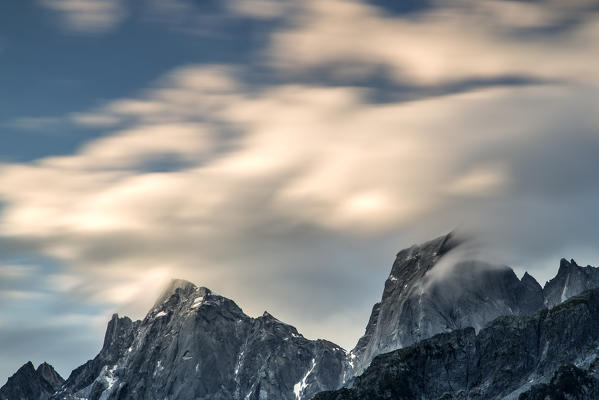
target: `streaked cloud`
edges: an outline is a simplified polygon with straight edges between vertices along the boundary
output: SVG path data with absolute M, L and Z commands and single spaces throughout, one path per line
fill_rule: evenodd
M 125 6 L 123 0 L 40 0 L 42 5 L 47 8 L 58 12 L 62 16 L 66 29 L 76 32 L 92 34 L 105 32 L 114 29 L 125 18 L 126 14 Z
M 22 117 L 5 123 L 2 125 L 22 130 L 43 130 L 55 128 L 59 124 L 63 122 L 61 118 L 49 117 Z
M 367 245 L 400 232 L 411 232 L 412 237 L 435 235 L 459 224 L 500 234 L 518 229 L 521 212 L 537 224 L 546 221 L 548 209 L 528 210 L 528 203 L 537 194 L 520 195 L 517 191 L 528 154 L 516 155 L 513 150 L 541 142 L 551 143 L 564 135 L 555 123 L 572 118 L 572 105 L 597 101 L 567 84 L 494 88 L 409 102 L 372 103 L 362 88 L 285 84 L 247 89 L 233 69 L 192 65 L 172 72 L 138 97 L 113 101 L 85 113 L 117 119 L 124 128 L 89 143 L 73 155 L 41 159 L 33 164 L 4 164 L 0 170 L 0 198 L 6 204 L 0 225 L 3 236 L 36 239 L 44 253 L 68 265 L 68 273 L 81 279 L 60 285 L 78 296 L 105 304 L 118 305 L 138 316 L 150 305 L 160 286 L 171 276 L 186 277 L 235 298 L 254 315 L 271 304 L 282 318 L 299 321 L 309 336 L 327 336 L 349 347 L 363 327 L 344 316 L 348 308 L 355 309 L 361 298 L 330 301 L 325 289 L 305 297 L 307 279 L 325 273 L 345 282 L 338 290 L 349 295 L 364 283 L 361 274 L 349 275 L 336 254 L 313 250 L 307 232 L 318 232 L 331 240 L 355 237 Z M 187 162 L 174 170 L 153 172 L 138 168 L 140 162 L 167 156 Z M 267 281 L 276 286 L 286 280 L 287 305 L 277 302 L 277 290 L 258 292 Z M 570 127 L 570 137 L 577 140 L 590 134 L 578 119 Z M 514 215 L 501 217 L 503 225 L 495 225 L 497 201 L 509 207 Z M 325 259 L 328 271 L 316 271 L 304 264 L 321 265 Z M 573 199 L 543 198 L 557 206 Z M 341 335 L 338 329 L 341 317 L 348 326 Z M 599 146 L 598 141 L 588 137 L 590 146 Z M 392 251 L 380 257 L 391 262 Z M 291 282 L 284 278 L 290 274 L 298 275 Z M 369 271 L 365 259 L 362 272 Z
M 22 279 L 27 277 L 31 275 L 38 270 L 38 267 L 33 265 L 6 264 L 5 264 L 0 264 L 0 277 L 2 280 L 11 279 Z
M 270 19 L 284 16 L 290 9 L 291 7 L 288 1 L 272 0 L 227 0 L 226 3 L 228 8 L 235 13 L 245 16 L 261 19 Z
M 277 67 L 295 71 L 347 64 L 361 65 L 362 69 L 352 69 L 364 73 L 370 66 L 370 73 L 376 73 L 381 66 L 387 69 L 393 78 L 399 81 L 425 85 L 440 84 L 444 82 L 508 76 L 530 76 L 551 80 L 566 79 L 597 83 L 595 71 L 599 68 L 599 54 L 587 45 L 598 40 L 597 15 L 589 2 L 575 2 L 566 6 L 563 2 L 544 1 L 531 3 L 523 2 L 484 0 L 439 1 L 438 5 L 420 13 L 414 17 L 391 17 L 379 8 L 356 0 L 346 1 L 339 0 L 321 1 L 307 1 L 305 9 L 296 16 L 289 28 L 274 34 L 270 56 Z M 575 17 L 576 23 L 559 32 L 561 27 Z M 558 32 L 548 33 L 554 27 Z
M 235 299 L 253 316 L 267 309 L 312 337 L 326 337 L 350 348 L 358 337 L 398 247 L 437 236 L 457 226 L 485 238 L 492 256 L 521 268 L 531 268 L 543 278 L 553 271 L 558 258 L 575 249 L 591 258 L 598 257 L 593 239 L 599 233 L 598 184 L 597 81 L 598 53 L 588 45 L 597 41 L 599 19 L 591 2 L 576 2 L 442 1 L 411 15 L 391 14 L 365 1 L 307 0 L 288 13 L 288 4 L 268 1 L 226 2 L 235 15 L 263 22 L 280 18 L 264 48 L 246 65 L 194 64 L 174 69 L 140 92 L 60 117 L 86 128 L 103 129 L 106 135 L 90 140 L 71 154 L 42 158 L 30 163 L 0 164 L 0 239 L 16 241 L 64 266 L 63 270 L 47 274 L 45 282 L 66 297 L 141 316 L 165 281 L 174 276 L 187 278 Z M 101 21 L 111 6 L 90 6 L 91 0 L 53 2 L 69 16 L 85 22 L 84 7 Z M 163 4 L 173 18 L 194 26 L 193 3 L 181 1 Z M 96 32 L 116 27 L 122 14 L 117 19 L 97 25 Z M 418 94 L 402 98 L 403 86 Z M 379 78 L 390 79 L 388 88 Z

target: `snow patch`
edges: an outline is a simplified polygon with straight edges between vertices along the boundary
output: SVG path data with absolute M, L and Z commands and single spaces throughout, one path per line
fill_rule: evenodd
M 200 296 L 195 298 L 193 303 L 191 307 L 193 309 L 200 307 L 203 303 L 204 299 L 204 296 Z
M 563 290 L 561 296 L 561 302 L 562 302 L 566 301 L 568 297 L 566 295 L 569 283 L 570 275 L 568 275 L 565 282 Z
M 312 359 L 311 366 L 309 370 L 308 371 L 298 383 L 294 385 L 294 391 L 296 398 L 296 399 L 301 400 L 303 392 L 307 386 L 307 382 L 306 382 L 309 375 L 311 374 L 315 367 L 315 359 Z
M 237 376 L 239 372 L 240 368 L 244 358 L 245 352 L 246 351 L 241 351 L 241 352 L 238 358 L 234 373 L 235 373 L 235 376 Z
M 160 311 L 159 313 L 155 315 L 155 319 L 156 318 L 162 317 L 167 315 L 167 313 L 163 311 Z
M 119 380 L 114 374 L 117 368 L 116 364 L 111 367 L 105 366 L 103 369 L 99 378 L 104 380 L 106 383 L 106 389 L 100 394 L 99 400 L 107 400 L 112 391 L 113 385 Z
M 108 385 L 108 386 L 106 390 L 110 390 L 113 386 L 115 382 L 118 379 L 114 376 L 114 372 L 116 369 L 117 365 L 114 365 L 112 368 L 107 371 L 107 373 L 104 378 L 106 381 Z
M 163 367 L 160 360 L 158 361 L 157 362 L 156 367 L 153 374 L 154 377 L 159 373 L 163 371 L 165 369 L 164 366 Z

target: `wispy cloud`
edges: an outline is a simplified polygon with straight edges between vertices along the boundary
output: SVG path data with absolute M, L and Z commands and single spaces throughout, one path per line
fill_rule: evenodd
M 44 252 L 69 266 L 69 273 L 83 278 L 72 288 L 90 300 L 130 306 L 126 310 L 144 311 L 166 278 L 181 275 L 237 298 L 252 312 L 259 313 L 266 305 L 277 304 L 278 291 L 259 292 L 265 281 L 277 287 L 286 280 L 286 296 L 295 300 L 274 310 L 287 316 L 304 315 L 302 323 L 314 337 L 328 331 L 331 337 L 347 345 L 362 331 L 359 324 L 339 335 L 338 319 L 327 319 L 330 311 L 342 318 L 346 305 L 328 298 L 325 290 L 305 297 L 307 277 L 322 274 L 335 276 L 341 291 L 353 292 L 363 284 L 363 276 L 348 274 L 339 256 L 325 249 L 315 250 L 309 236 L 324 235 L 332 241 L 351 237 L 362 238 L 364 247 L 398 231 L 434 235 L 463 222 L 470 227 L 511 231 L 519 226 L 523 213 L 532 224 L 546 224 L 552 208 L 528 209 L 538 194 L 517 192 L 530 155 L 539 151 L 532 144 L 561 141 L 563 119 L 571 121 L 569 134 L 572 139 L 587 139 L 586 147 L 599 147 L 572 108 L 583 101 L 591 106 L 594 98 L 567 86 L 499 88 L 405 103 L 370 103 L 360 88 L 281 85 L 249 90 L 237 79 L 234 70 L 192 66 L 172 72 L 151 90 L 137 98 L 112 101 L 96 111 L 127 124 L 128 128 L 91 142 L 74 155 L 41 159 L 32 165 L 4 164 L 0 170 L 0 196 L 6 205 L 0 224 L 2 235 L 37 240 Z M 139 168 L 140 162 L 167 155 L 187 161 L 175 171 L 151 172 Z M 536 162 L 536 169 L 550 168 L 557 146 Z M 558 208 L 574 199 L 542 196 Z M 501 203 L 512 211 L 501 217 L 496 208 Z M 319 315 L 314 314 L 316 304 L 330 304 Z M 564 180 L 573 171 L 564 166 Z M 284 276 L 300 274 L 290 282 Z M 386 261 L 393 254 L 377 255 Z M 553 222 L 544 229 L 557 229 Z
M 23 265 L 17 264 L 1 265 L 0 263 L 0 279 L 4 280 L 9 279 L 22 279 L 30 276 L 39 269 L 38 267 L 33 265 Z
M 141 314 L 167 277 L 186 277 L 238 300 L 253 315 L 268 306 L 283 319 L 297 324 L 310 336 L 325 336 L 350 347 L 362 331 L 364 320 L 381 287 L 377 275 L 384 276 L 398 244 L 433 237 L 458 225 L 483 233 L 504 250 L 504 262 L 531 263 L 537 258 L 553 256 L 575 244 L 592 246 L 599 231 L 599 217 L 593 200 L 599 195 L 597 117 L 597 53 L 587 45 L 596 42 L 598 18 L 594 12 L 564 11 L 557 1 L 546 4 L 486 1 L 443 2 L 414 16 L 392 16 L 362 1 L 305 1 L 303 11 L 288 16 L 271 38 L 258 68 L 268 68 L 278 80 L 251 86 L 245 78 L 250 67 L 192 65 L 173 70 L 143 92 L 68 116 L 75 123 L 108 129 L 106 136 L 89 142 L 71 155 L 40 159 L 28 164 L 7 163 L 0 165 L 1 235 L 35 244 L 37 250 L 68 267 L 53 278 L 61 290 Z M 546 84 L 480 85 L 474 90 L 423 97 L 416 101 L 372 101 L 373 87 L 348 85 L 307 84 L 296 76 L 321 68 L 346 77 L 353 73 L 373 77 L 383 69 L 398 83 L 429 86 L 521 75 Z M 159 167 L 165 159 L 176 161 L 171 169 Z M 264 8 L 262 18 L 277 14 Z
M 566 6 L 561 2 L 543 1 L 534 3 L 486 0 L 443 1 L 412 18 L 391 17 L 379 8 L 356 0 L 344 1 L 340 0 L 320 1 L 306 1 L 307 6 L 293 18 L 294 22 L 288 28 L 274 35 L 269 53 L 277 67 L 292 71 L 347 64 L 362 65 L 362 70 L 354 67 L 354 71 L 376 73 L 383 65 L 397 81 L 424 84 L 439 84 L 443 82 L 506 76 L 532 76 L 545 79 L 566 79 L 597 83 L 595 72 L 599 66 L 599 54 L 587 45 L 598 40 L 597 15 L 588 2 L 575 2 Z M 577 24 L 567 25 L 574 18 Z
M 63 118 L 57 117 L 21 117 L 5 123 L 2 125 L 12 128 L 20 130 L 31 131 L 41 131 L 56 128 L 59 124 L 63 122 Z
M 117 27 L 127 14 L 123 0 L 40 0 L 42 5 L 47 8 L 56 11 L 62 16 L 66 29 L 78 33 L 94 34 L 107 32 Z

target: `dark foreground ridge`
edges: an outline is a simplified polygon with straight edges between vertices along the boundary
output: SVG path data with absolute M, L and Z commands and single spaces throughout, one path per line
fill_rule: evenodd
M 535 400 L 558 399 L 578 400 L 599 399 L 599 380 L 597 377 L 596 361 L 589 370 L 583 370 L 571 364 L 566 364 L 559 368 L 548 384 L 543 384 L 535 385 L 526 393 L 520 395 L 519 400 Z
M 544 310 L 531 317 L 500 317 L 477 334 L 472 327 L 437 335 L 413 346 L 377 356 L 363 374 L 356 378 L 354 388 L 322 393 L 316 396 L 314 400 L 394 399 L 398 400 L 427 399 L 536 399 L 544 393 L 564 393 L 576 386 L 579 393 L 577 399 L 596 399 L 597 384 L 594 367 L 599 361 L 599 289 L 594 289 L 576 297 L 548 311 Z M 568 397 L 548 397 L 552 399 L 564 399 Z M 533 385 L 549 382 L 544 385 Z

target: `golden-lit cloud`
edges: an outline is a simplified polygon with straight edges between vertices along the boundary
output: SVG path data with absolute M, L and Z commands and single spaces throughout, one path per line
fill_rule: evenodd
M 523 2 L 484 0 L 439 1 L 437 6 L 412 17 L 395 17 L 385 14 L 381 8 L 356 0 L 332 0 L 326 1 L 310 0 L 302 12 L 297 14 L 289 28 L 274 35 L 269 53 L 276 66 L 293 71 L 339 64 L 356 64 L 371 67 L 371 73 L 382 65 L 399 81 L 427 85 L 463 80 L 484 79 L 506 76 L 520 76 L 554 80 L 567 79 L 597 84 L 595 71 L 599 68 L 599 53 L 589 44 L 597 41 L 599 34 L 597 13 L 585 2 L 564 3 L 559 1 Z M 565 33 L 546 34 L 536 33 L 532 29 L 557 27 L 582 10 L 586 18 L 578 25 L 568 27 Z
M 308 0 L 273 33 L 262 59 L 282 81 L 257 85 L 245 80 L 242 67 L 223 65 L 191 65 L 175 69 L 135 96 L 110 101 L 94 109 L 79 110 L 65 117 L 74 123 L 106 130 L 105 136 L 91 140 L 72 154 L 0 165 L 0 235 L 35 242 L 41 252 L 67 266 L 49 278 L 55 288 L 139 315 L 151 304 L 159 287 L 170 277 L 185 277 L 234 298 L 252 315 L 267 307 L 283 320 L 294 323 L 309 336 L 325 336 L 349 347 L 360 334 L 371 303 L 355 296 L 375 268 L 385 276 L 396 248 L 370 262 L 367 246 L 382 243 L 426 239 L 457 226 L 499 232 L 515 242 L 542 221 L 551 228 L 565 226 L 555 215 L 582 216 L 554 211 L 571 207 L 571 201 L 584 202 L 584 192 L 573 200 L 565 195 L 581 192 L 596 155 L 579 163 L 576 152 L 599 148 L 596 127 L 598 53 L 588 43 L 596 43 L 599 19 L 591 11 L 577 24 L 557 30 L 571 11 L 559 2 L 529 3 L 490 1 L 439 2 L 437 6 L 410 16 L 393 16 L 363 1 Z M 429 86 L 488 79 L 499 82 L 396 100 L 373 101 L 374 86 L 313 83 L 291 79 L 297 73 L 309 73 L 314 68 L 330 69 L 333 77 L 369 76 L 382 68 L 398 83 Z M 257 0 L 258 11 L 236 4 L 235 12 L 260 19 L 282 17 L 278 4 Z M 501 77 L 523 76 L 523 84 L 502 84 Z M 538 35 L 534 29 L 556 29 L 551 35 Z M 587 5 L 578 1 L 571 7 L 584 10 Z M 353 312 L 362 306 L 365 315 Z
M 75 154 L 41 159 L 32 164 L 4 164 L 0 169 L 0 197 L 6 205 L 0 223 L 2 236 L 35 238 L 43 243 L 45 253 L 69 265 L 68 273 L 54 277 L 57 288 L 83 293 L 96 302 L 126 305 L 126 310 L 139 312 L 148 306 L 164 281 L 173 276 L 183 276 L 210 287 L 230 293 L 251 312 L 258 313 L 267 304 L 276 304 L 273 293 L 258 296 L 244 277 L 276 281 L 289 272 L 284 263 L 255 270 L 255 263 L 269 257 L 260 253 L 247 258 L 247 246 L 261 246 L 266 231 L 276 236 L 303 226 L 337 235 L 380 236 L 398 229 L 414 229 L 429 215 L 448 210 L 453 201 L 477 201 L 482 193 L 500 194 L 509 188 L 511 169 L 499 159 L 493 166 L 477 162 L 479 153 L 503 147 L 514 147 L 552 135 L 543 131 L 547 119 L 559 118 L 561 105 L 551 100 L 559 96 L 576 96 L 565 87 L 549 86 L 487 89 L 408 102 L 371 103 L 361 88 L 282 85 L 250 91 L 229 71 L 213 82 L 215 67 L 190 66 L 173 72 L 139 98 L 118 100 L 86 113 L 112 117 L 130 126 L 88 143 Z M 185 162 L 173 170 L 151 171 L 138 166 L 166 155 Z M 347 345 L 362 329 L 358 326 L 337 339 Z M 317 323 L 307 322 L 309 336 L 318 334 Z M 229 136 L 221 127 L 235 128 L 238 133 Z M 445 229 L 432 222 L 430 230 Z

